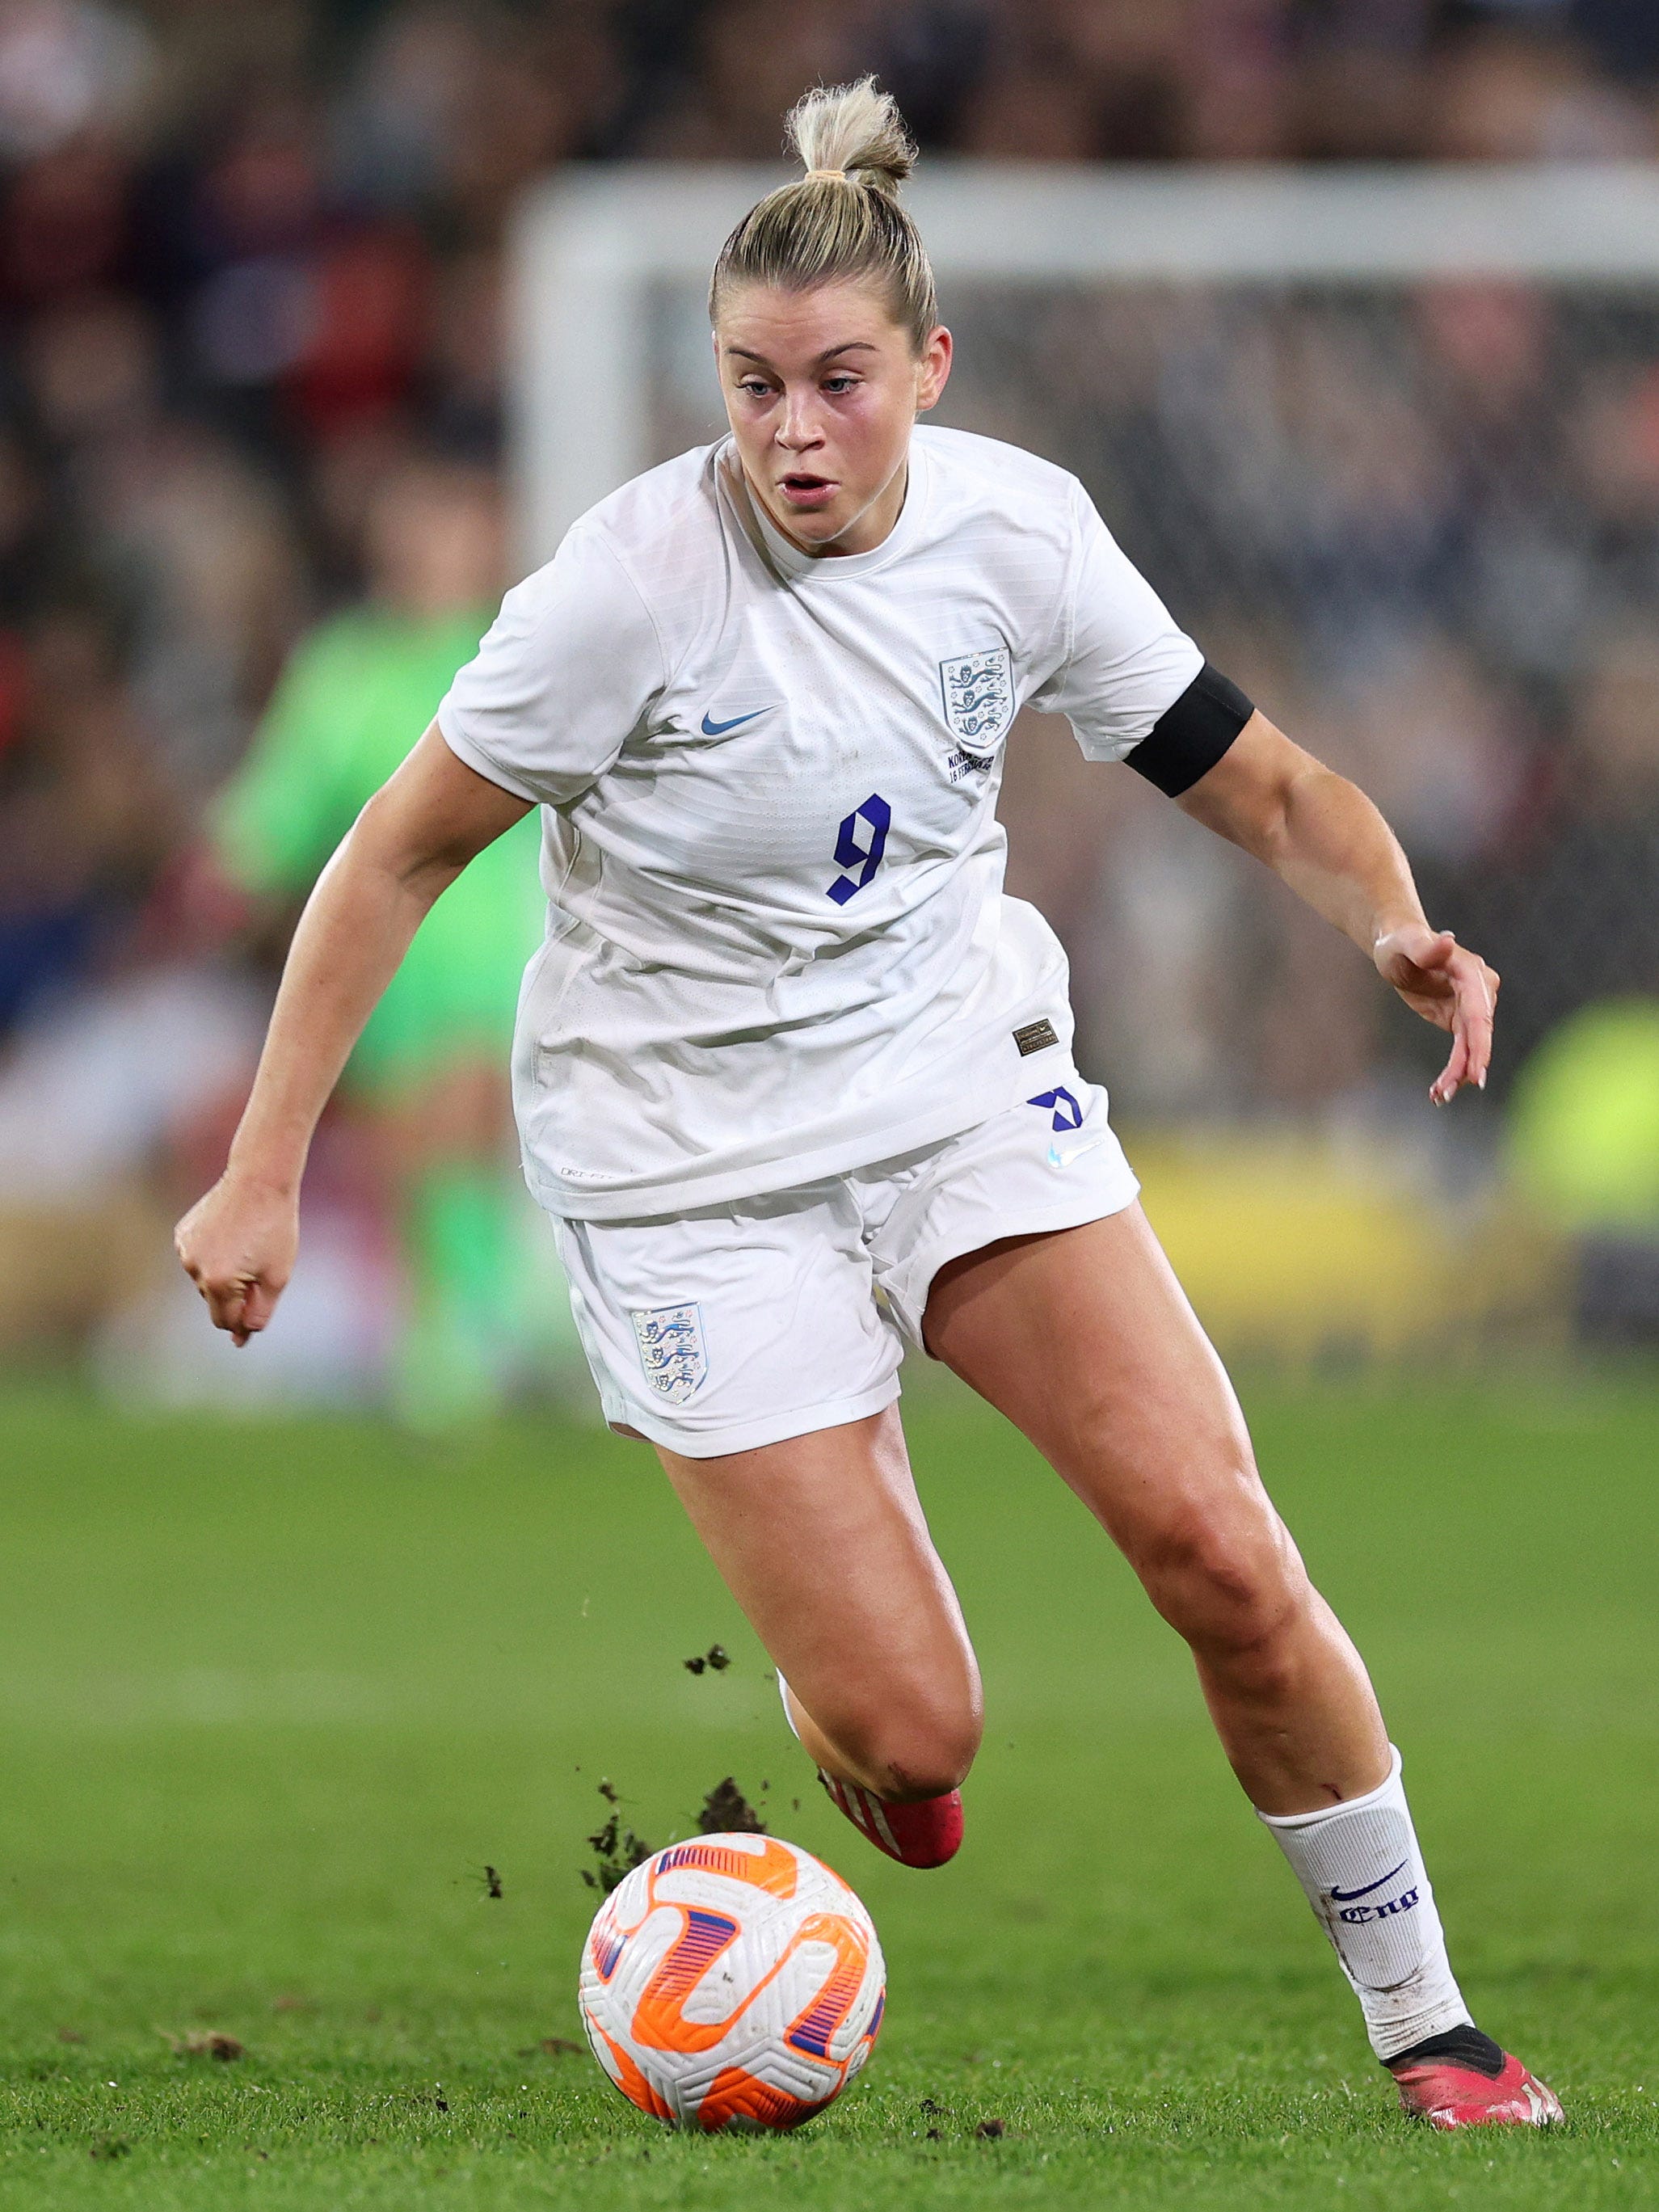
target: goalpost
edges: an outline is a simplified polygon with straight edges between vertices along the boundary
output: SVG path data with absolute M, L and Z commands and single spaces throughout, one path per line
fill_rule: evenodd
M 1655 988 L 1659 975 L 1659 168 L 1603 167 L 1121 171 L 929 161 L 905 196 L 932 252 L 957 362 L 935 421 L 1012 440 L 1075 471 L 1127 551 L 1209 653 L 1286 726 L 1372 793 L 1404 836 L 1432 914 L 1489 956 L 1505 975 L 1500 1055 L 1490 1098 L 1430 1124 L 1421 1103 L 1437 1041 L 1266 876 L 1122 778 L 1088 771 L 1057 725 L 1037 721 L 1011 748 L 1001 809 L 1011 827 L 1011 886 L 1044 908 L 1071 952 L 1080 1057 L 1132 1123 L 1285 1132 L 1304 1149 L 1278 1170 L 1243 1159 L 1233 1207 L 1207 1182 L 1198 1213 L 1242 1254 L 1286 1243 L 1291 1197 L 1308 1193 L 1310 1133 L 1331 1132 L 1343 1176 L 1389 1194 L 1425 1186 L 1435 1139 L 1491 1150 L 1504 1086 L 1535 1043 L 1587 1000 Z M 527 202 L 516 231 L 513 356 L 515 481 L 525 564 L 545 560 L 575 516 L 635 472 L 724 430 L 703 304 L 708 268 L 735 221 L 787 173 L 775 168 L 653 166 L 568 172 Z M 1335 1235 L 1316 1206 L 1298 1268 L 1310 1337 L 1344 1333 L 1361 1284 L 1397 1279 L 1401 1330 L 1438 1310 L 1427 1264 L 1387 1259 L 1388 1236 Z M 1182 1252 L 1217 1321 L 1231 1292 Z M 1255 1316 L 1261 1267 L 1250 1261 L 1237 1285 L 1239 1316 Z M 1382 1330 L 1374 1292 L 1353 1334 Z M 1273 1185 L 1272 1231 L 1250 1207 Z

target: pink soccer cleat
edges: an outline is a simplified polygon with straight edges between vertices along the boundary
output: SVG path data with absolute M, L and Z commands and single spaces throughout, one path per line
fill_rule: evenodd
M 959 1790 L 919 1802 L 902 1802 L 883 1800 L 858 1784 L 836 1778 L 820 1770 L 818 1777 L 831 1801 L 881 1851 L 911 1868 L 929 1869 L 943 1865 L 954 1856 L 963 1838 L 963 1810 Z
M 1440 2130 L 1497 2124 L 1547 2127 L 1564 2120 L 1562 2107 L 1553 2093 L 1521 2063 L 1470 2024 L 1431 2039 L 1386 2063 L 1395 2078 L 1404 2112 Z

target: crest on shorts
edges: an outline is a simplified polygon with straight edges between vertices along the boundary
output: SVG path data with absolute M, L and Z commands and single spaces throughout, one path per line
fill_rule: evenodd
M 694 1395 L 707 1376 L 708 1366 L 699 1306 L 694 1303 L 650 1310 L 629 1310 L 646 1378 L 656 1395 L 672 1404 L 682 1404 Z
M 953 737 L 965 751 L 984 758 L 992 754 L 1009 729 L 1016 709 L 1011 650 L 998 643 L 939 663 L 945 719 Z

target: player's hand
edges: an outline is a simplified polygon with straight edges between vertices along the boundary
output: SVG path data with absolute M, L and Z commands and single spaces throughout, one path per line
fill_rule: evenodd
M 297 1195 L 228 1170 L 179 1224 L 173 1236 L 179 1259 L 205 1300 L 214 1326 L 229 1332 L 239 1348 L 267 1326 L 293 1270 L 298 1243 Z
M 1436 1105 L 1447 1104 L 1465 1083 L 1484 1089 L 1491 1057 L 1495 1007 L 1500 978 L 1479 956 L 1459 945 L 1451 932 L 1435 932 L 1424 923 L 1407 923 L 1378 938 L 1372 953 L 1378 971 L 1419 1016 L 1452 1034 L 1452 1048 L 1445 1066 L 1430 1088 L 1430 1097 Z

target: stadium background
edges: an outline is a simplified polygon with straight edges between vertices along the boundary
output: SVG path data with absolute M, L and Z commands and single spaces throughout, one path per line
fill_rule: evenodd
M 16 0 L 0 18 L 0 1359 L 80 1364 L 119 1394 L 392 1398 L 422 1417 L 432 1345 L 477 1371 L 455 1409 L 570 1372 L 554 1284 L 513 1330 L 466 1273 L 545 1267 L 533 1223 L 501 1224 L 477 1193 L 418 1190 L 384 1082 L 359 1085 L 330 1127 L 312 1183 L 311 1265 L 255 1367 L 204 1347 L 159 1232 L 222 1152 L 293 906 L 356 799 L 398 752 L 511 563 L 488 506 L 513 497 L 507 303 L 513 217 L 528 190 L 571 161 L 775 157 L 779 115 L 802 84 L 877 67 L 932 155 L 1162 163 L 1643 161 L 1659 131 L 1659 28 L 1641 6 L 1164 0 L 1024 6 L 938 0 L 878 9 L 708 5 L 111 7 Z M 1654 1340 L 1659 1324 L 1654 993 L 1659 985 L 1658 294 L 1472 280 L 1375 289 L 979 293 L 955 301 L 964 358 L 945 416 L 1003 430 L 1075 467 L 1182 620 L 1287 726 L 1367 785 L 1401 830 L 1438 916 L 1507 976 L 1493 1089 L 1436 1125 L 1420 1109 L 1434 1045 L 1323 928 L 1125 777 L 1083 775 L 1054 725 L 1021 732 L 1008 779 L 1013 884 L 1045 906 L 1072 951 L 1084 1051 L 1164 1188 L 1166 1227 L 1224 1339 L 1297 1357 L 1528 1332 Z M 362 609 L 429 638 L 361 761 L 331 729 L 301 737 L 253 777 L 248 746 L 302 640 L 286 725 L 326 690 L 341 613 Z M 660 447 L 708 433 L 701 362 L 673 345 Z M 507 1152 L 498 1101 L 471 1099 L 462 1152 Z M 1620 1010 L 1577 1037 L 1569 1103 L 1560 1025 L 1611 1000 Z M 1263 1267 L 1262 1202 L 1281 1224 Z
M 613 1771 L 655 1841 L 729 1768 L 868 1895 L 896 1963 L 889 2040 L 852 2117 L 795 2152 L 826 2206 L 940 2177 L 921 2202 L 1275 2203 L 1437 2203 L 1435 2159 L 1395 2144 L 1335 1980 L 1215 1759 L 1183 1662 L 1005 1431 L 917 1377 L 916 1461 L 985 1656 L 994 1709 L 969 1863 L 921 1897 L 793 1792 L 759 1654 L 674 1519 L 641 1452 L 597 1432 L 535 1217 L 517 1197 L 494 1049 L 526 847 L 380 1030 L 322 1133 L 307 1190 L 305 1267 L 270 1339 L 240 1358 L 211 1339 L 168 1254 L 169 1224 L 222 1159 L 295 903 L 370 772 L 411 740 L 513 562 L 512 252 L 516 211 L 569 164 L 776 159 L 780 117 L 805 84 L 878 70 L 928 156 L 1197 167 L 1641 163 L 1659 160 L 1659 15 L 1642 0 L 619 0 L 536 6 L 0 0 L 0 1474 L 9 1566 L 0 1638 L 0 1857 L 21 1908 L 4 1927 L 3 2171 L 44 2203 L 544 2203 L 524 2158 L 573 2158 L 585 2203 L 745 2203 L 793 2166 L 592 2169 L 637 2141 L 559 2057 L 597 1776 Z M 1492 1088 L 1431 1114 L 1434 1045 L 1337 939 L 1126 775 L 1085 772 L 1059 725 L 1021 730 L 1007 780 L 1013 879 L 1066 938 L 1089 1070 L 1110 1082 L 1160 1229 L 1245 1389 L 1272 1481 L 1374 1663 L 1402 1741 L 1460 1958 L 1585 2123 L 1553 2170 L 1504 2147 L 1480 2186 L 1501 2205 L 1650 2202 L 1656 1973 L 1652 1512 L 1659 1262 L 1659 289 L 1479 280 L 1352 287 L 978 293 L 946 304 L 964 350 L 951 408 L 1075 467 L 1182 620 L 1292 732 L 1366 784 L 1401 830 L 1431 907 L 1506 974 Z M 666 317 L 653 435 L 704 436 L 713 398 L 676 374 L 685 302 Z M 190 2069 L 191 2033 L 234 2029 L 262 2072 Z M 735 1665 L 694 1683 L 679 1662 L 720 1637 Z M 479 1905 L 483 1863 L 507 1869 L 507 1902 Z M 1096 2166 L 1109 2124 L 1140 2162 Z

